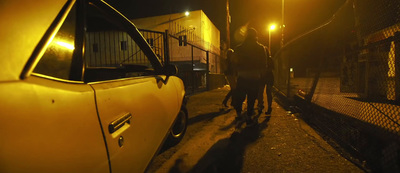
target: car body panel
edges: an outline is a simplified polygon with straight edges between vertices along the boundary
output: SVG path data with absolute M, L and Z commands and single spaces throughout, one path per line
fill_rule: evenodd
M 23 0 L 19 1 L 7 1 L 0 3 L 1 23 L 3 27 L 0 33 L 2 37 L 0 44 L 0 98 L 0 122 L 4 123 L 0 128 L 0 172 L 139 172 L 143 172 L 164 141 L 180 110 L 185 93 L 182 80 L 174 76 L 162 75 L 163 67 L 159 60 L 133 24 L 107 4 L 100 0 L 80 0 L 58 1 L 54 0 L 36 1 Z M 44 73 L 35 69 L 41 62 L 42 54 L 46 54 L 47 46 L 57 34 L 69 10 L 73 8 L 82 16 L 84 3 L 89 1 L 108 12 L 112 13 L 111 17 L 116 17 L 129 35 L 133 37 L 151 63 L 155 70 L 138 77 L 130 77 L 124 76 L 119 79 L 106 80 L 86 83 L 84 79 L 72 81 L 72 78 L 55 77 L 54 73 Z M 85 54 L 76 53 L 71 56 L 71 63 L 78 67 L 70 70 L 79 70 L 83 73 L 87 67 L 82 65 Z M 73 37 L 77 43 L 73 51 L 78 52 L 84 52 L 85 47 L 83 39 L 85 33 L 79 36 Z M 113 132 L 109 132 L 109 125 L 115 122 L 120 122 L 120 118 L 127 115 L 130 119 L 123 121 L 121 128 Z M 57 72 L 59 66 L 49 63 L 43 64 L 50 66 Z M 76 24 L 77 30 L 83 31 L 83 25 Z M 81 5 L 77 8 L 72 4 Z M 55 59 L 60 58 L 56 53 Z
M 0 45 L 1 49 L 6 51 L 0 51 L 0 76 L 0 81 L 18 80 L 20 74 L 35 48 L 66 2 L 66 0 L 45 0 L 40 2 L 28 0 L 19 0 L 17 1 L 8 0 L 0 2 L 0 26 L 2 26 L 0 30 L 0 39 L 1 37 Z
M 128 113 L 132 115 L 130 122 L 125 124 L 122 128 L 113 133 L 106 130 L 105 135 L 110 155 L 111 161 L 112 172 L 143 172 L 163 141 L 179 110 L 178 100 L 176 92 L 176 88 L 172 81 L 168 81 L 166 86 L 163 82 L 166 76 L 157 76 L 153 77 L 142 77 L 111 81 L 91 84 L 95 91 L 99 115 L 104 130 L 108 128 L 109 124 L 113 121 Z M 124 140 L 124 144 L 119 147 L 119 139 L 121 136 Z
M 2 124 L 0 127 L 0 172 L 109 172 L 107 155 L 102 133 L 98 120 L 95 102 L 94 101 L 94 93 L 91 87 L 86 84 L 71 84 L 33 76 L 24 81 L 1 83 L 0 88 L 1 103 L 0 108 L 1 112 L 0 121 Z
M 176 87 L 177 92 L 178 96 L 177 95 L 178 99 L 178 105 L 182 105 L 187 103 L 182 102 L 185 100 L 183 99 L 188 99 L 184 97 L 186 97 L 186 93 L 183 81 L 179 78 L 175 76 L 173 76 L 169 77 L 175 79 L 173 80 Z

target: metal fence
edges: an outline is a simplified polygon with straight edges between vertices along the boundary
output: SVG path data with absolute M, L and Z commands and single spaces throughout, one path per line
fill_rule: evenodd
M 368 170 L 390 172 L 400 172 L 400 57 L 400 1 L 386 0 L 347 0 L 331 19 L 312 30 L 301 35 L 285 44 L 274 57 L 275 69 L 274 73 L 276 80 L 275 86 L 278 92 L 290 100 L 293 106 L 292 113 L 300 112 L 304 119 L 312 123 L 323 132 L 331 137 L 353 155 L 356 163 Z
M 176 29 L 175 33 L 169 33 L 168 31 L 162 32 L 153 31 L 140 29 L 140 31 L 149 44 L 164 63 L 170 63 L 176 65 L 178 68 L 178 75 L 183 81 L 185 85 L 186 91 L 189 94 L 207 90 L 209 86 L 209 74 L 219 74 L 221 70 L 220 67 L 220 57 L 219 52 L 207 45 L 196 37 L 188 30 L 183 27 L 178 27 L 182 30 Z M 210 50 L 206 50 L 205 47 L 209 47 Z

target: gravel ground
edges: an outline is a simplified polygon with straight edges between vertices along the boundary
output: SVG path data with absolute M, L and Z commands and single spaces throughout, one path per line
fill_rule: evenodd
M 258 117 L 258 125 L 252 127 L 248 127 L 244 124 L 235 124 L 234 120 L 235 112 L 231 109 L 221 109 L 221 103 L 229 88 L 226 87 L 197 94 L 190 97 L 188 104 L 190 126 L 182 142 L 176 146 L 169 149 L 157 156 L 149 167 L 148 172 L 247 172 L 364 172 L 364 171 L 346 159 L 326 141 L 309 126 L 293 114 L 290 114 L 274 101 L 273 106 L 273 111 L 271 115 L 260 114 Z

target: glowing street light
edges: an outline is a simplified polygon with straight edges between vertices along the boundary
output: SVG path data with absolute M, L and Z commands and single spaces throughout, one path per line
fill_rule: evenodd
M 273 24 L 271 25 L 269 30 L 273 30 L 277 27 L 275 26 L 277 25 Z
M 186 11 L 185 14 L 185 16 L 189 16 L 190 15 L 189 11 Z
M 271 56 L 270 45 L 271 47 L 271 31 L 272 31 L 276 29 L 276 25 L 275 24 L 271 24 L 273 25 L 270 25 L 268 30 L 269 36 L 268 49 Z

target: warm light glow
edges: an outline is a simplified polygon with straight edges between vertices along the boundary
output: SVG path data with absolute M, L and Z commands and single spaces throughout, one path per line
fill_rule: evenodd
M 64 42 L 61 41 L 57 41 L 56 43 L 61 46 L 71 50 L 74 50 L 74 45 Z
M 290 72 L 293 72 L 293 68 L 290 68 Z
M 269 30 L 275 30 L 276 29 L 276 25 L 275 24 L 271 24 L 273 25 L 270 25 Z
M 190 12 L 189 14 L 189 11 L 186 11 L 185 14 L 185 16 L 189 16 Z

